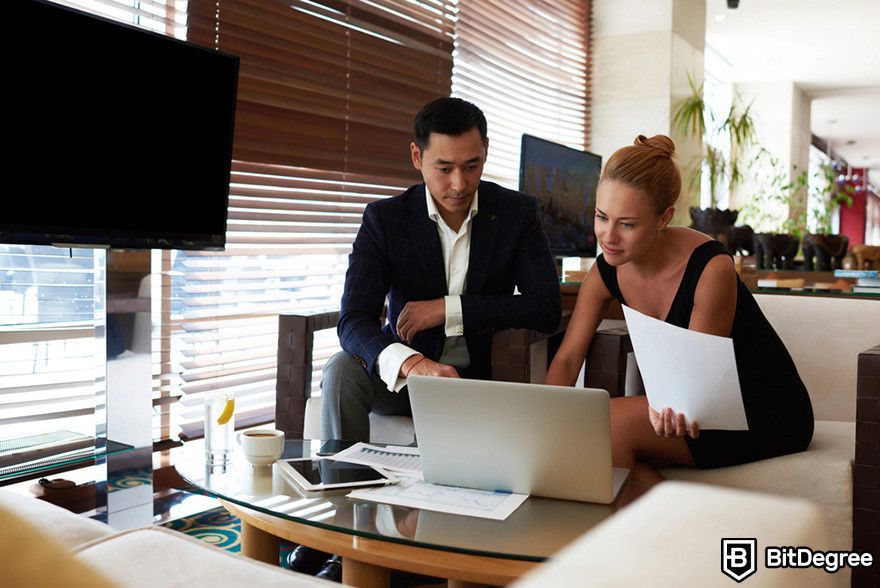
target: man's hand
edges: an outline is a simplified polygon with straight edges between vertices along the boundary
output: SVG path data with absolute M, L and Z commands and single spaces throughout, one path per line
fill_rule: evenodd
M 460 377 L 456 369 L 452 366 L 433 361 L 420 354 L 416 354 L 406 359 L 401 366 L 400 371 L 400 377 L 406 377 L 410 375 L 421 375 L 456 378 Z
M 417 333 L 441 325 L 445 324 L 445 297 L 427 301 L 412 301 L 407 303 L 398 318 L 396 328 L 398 336 L 407 343 L 411 342 Z
M 671 408 L 666 408 L 659 412 L 655 410 L 648 405 L 649 419 L 653 428 L 658 436 L 666 438 L 671 438 L 684 437 L 686 434 L 695 439 L 699 437 L 699 426 L 697 422 L 693 420 L 689 425 L 686 421 L 685 416 L 681 413 L 676 414 Z

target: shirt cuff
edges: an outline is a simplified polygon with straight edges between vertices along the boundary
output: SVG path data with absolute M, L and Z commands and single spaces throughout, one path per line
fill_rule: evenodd
M 407 358 L 420 353 L 401 343 L 392 343 L 381 351 L 377 359 L 379 370 L 379 375 L 383 382 L 385 382 L 389 391 L 398 392 L 406 385 L 406 378 L 399 377 L 401 366 Z
M 463 327 L 462 305 L 460 296 L 445 296 L 445 334 L 447 337 L 460 336 L 464 336 Z

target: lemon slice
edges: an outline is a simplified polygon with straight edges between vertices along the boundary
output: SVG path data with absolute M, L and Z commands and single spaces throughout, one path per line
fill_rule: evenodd
M 235 403 L 234 399 L 227 399 L 222 411 L 217 419 L 217 425 L 223 425 L 229 422 L 234 413 Z

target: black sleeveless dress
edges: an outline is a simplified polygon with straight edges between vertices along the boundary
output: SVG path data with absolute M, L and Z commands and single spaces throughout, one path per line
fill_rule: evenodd
M 715 468 L 749 462 L 805 450 L 811 441 L 814 424 L 812 406 L 806 389 L 786 348 L 762 312 L 753 296 L 737 276 L 737 303 L 730 337 L 733 341 L 738 374 L 749 431 L 701 430 L 698 439 L 685 438 L 697 468 Z M 703 243 L 692 252 L 681 282 L 665 322 L 688 329 L 693 306 L 696 287 L 705 266 L 715 255 L 728 254 L 722 243 L 713 240 Z M 616 270 L 600 255 L 597 259 L 598 269 L 609 292 L 622 304 L 626 304 L 618 285 Z

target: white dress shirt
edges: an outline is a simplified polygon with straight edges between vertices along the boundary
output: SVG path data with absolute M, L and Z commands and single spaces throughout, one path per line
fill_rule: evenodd
M 440 240 L 445 269 L 448 294 L 445 298 L 445 331 L 446 337 L 440 362 L 459 368 L 469 367 L 469 357 L 463 332 L 462 308 L 460 295 L 465 291 L 471 240 L 471 219 L 478 213 L 478 194 L 476 193 L 466 217 L 458 232 L 449 227 L 440 214 L 427 186 L 425 188 L 428 216 L 436 223 Z M 377 359 L 380 377 L 387 385 L 389 390 L 398 391 L 406 385 L 406 378 L 399 377 L 400 367 L 407 358 L 419 353 L 403 343 L 392 343 L 381 352 Z

